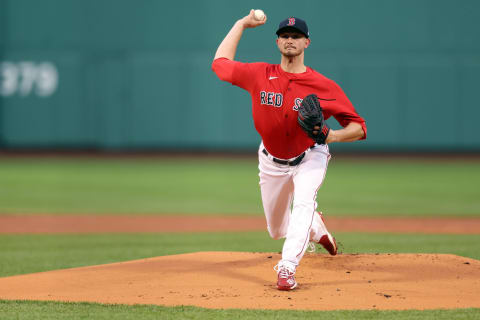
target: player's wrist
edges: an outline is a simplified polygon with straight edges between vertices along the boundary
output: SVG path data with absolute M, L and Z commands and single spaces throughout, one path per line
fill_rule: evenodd
M 243 30 L 247 28 L 246 25 L 246 17 L 243 18 L 238 20 L 237 20 L 236 24 L 242 29 L 243 29 Z
M 326 142 L 327 144 L 335 142 L 337 142 L 337 134 L 336 130 L 334 130 L 330 129 L 329 132 L 328 137 L 327 135 Z

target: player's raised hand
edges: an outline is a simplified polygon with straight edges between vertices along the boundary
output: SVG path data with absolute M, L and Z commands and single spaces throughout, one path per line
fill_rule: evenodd
M 266 23 L 267 19 L 266 15 L 263 14 L 263 17 L 258 17 L 258 12 L 256 16 L 255 11 L 257 10 L 251 9 L 250 13 L 242 19 L 243 24 L 244 28 L 253 28 L 257 27 Z

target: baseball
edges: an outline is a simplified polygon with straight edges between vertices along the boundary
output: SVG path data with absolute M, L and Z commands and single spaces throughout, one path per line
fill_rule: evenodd
M 265 16 L 264 11 L 260 9 L 256 9 L 254 12 L 254 16 L 255 20 L 261 21 L 264 20 Z

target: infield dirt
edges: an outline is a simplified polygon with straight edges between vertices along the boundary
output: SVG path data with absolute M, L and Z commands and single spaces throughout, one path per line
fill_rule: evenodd
M 176 215 L 146 216 L 136 215 L 132 216 L 124 215 L 37 215 L 15 215 L 1 214 L 0 219 L 0 234 L 47 233 L 98 233 L 121 232 L 125 233 L 132 232 L 205 232 L 228 231 L 266 231 L 266 224 L 264 216 L 194 216 Z M 378 232 L 442 234 L 480 234 L 480 218 L 464 218 L 430 217 L 416 218 L 401 217 L 397 218 L 373 217 L 326 217 L 326 223 L 331 232 Z
M 306 254 L 297 273 L 298 289 L 291 292 L 280 292 L 275 288 L 276 275 L 272 268 L 280 258 L 279 254 L 231 252 L 202 252 L 196 253 L 167 256 L 103 265 L 77 268 L 0 278 L 0 299 L 75 301 L 130 304 L 189 305 L 210 308 L 273 309 L 332 310 L 345 309 L 381 309 L 386 310 L 456 308 L 480 307 L 480 261 L 453 255 L 435 254 L 402 254 L 354 255 L 346 254 L 333 257 L 325 254 Z

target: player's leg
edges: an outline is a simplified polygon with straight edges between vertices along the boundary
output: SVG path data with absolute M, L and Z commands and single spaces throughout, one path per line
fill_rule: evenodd
M 331 235 L 326 226 L 323 218 L 323 214 L 321 212 L 317 211 L 314 217 L 314 223 L 311 230 L 310 235 L 310 240 L 315 243 L 319 244 L 331 255 L 336 255 L 338 250 L 338 245 L 337 247 L 336 239 Z
M 310 240 L 317 242 L 319 242 L 320 238 L 328 233 L 328 231 L 323 220 L 322 214 L 321 212 L 317 212 L 314 216 L 312 227 L 310 231 Z
M 306 250 L 310 239 L 312 227 L 317 226 L 321 223 L 317 220 L 320 216 L 316 212 L 316 198 L 317 192 L 324 180 L 330 156 L 327 145 L 319 145 L 306 154 L 305 158 L 296 169 L 293 176 L 294 188 L 294 195 L 292 212 L 285 242 L 282 253 L 282 259 L 298 265 Z
M 259 153 L 259 173 L 262 202 L 267 223 L 267 226 L 270 236 L 275 239 L 285 238 L 289 223 L 291 203 L 292 203 L 293 191 L 292 170 L 278 165 L 272 162 L 262 151 L 264 146 L 262 144 Z

